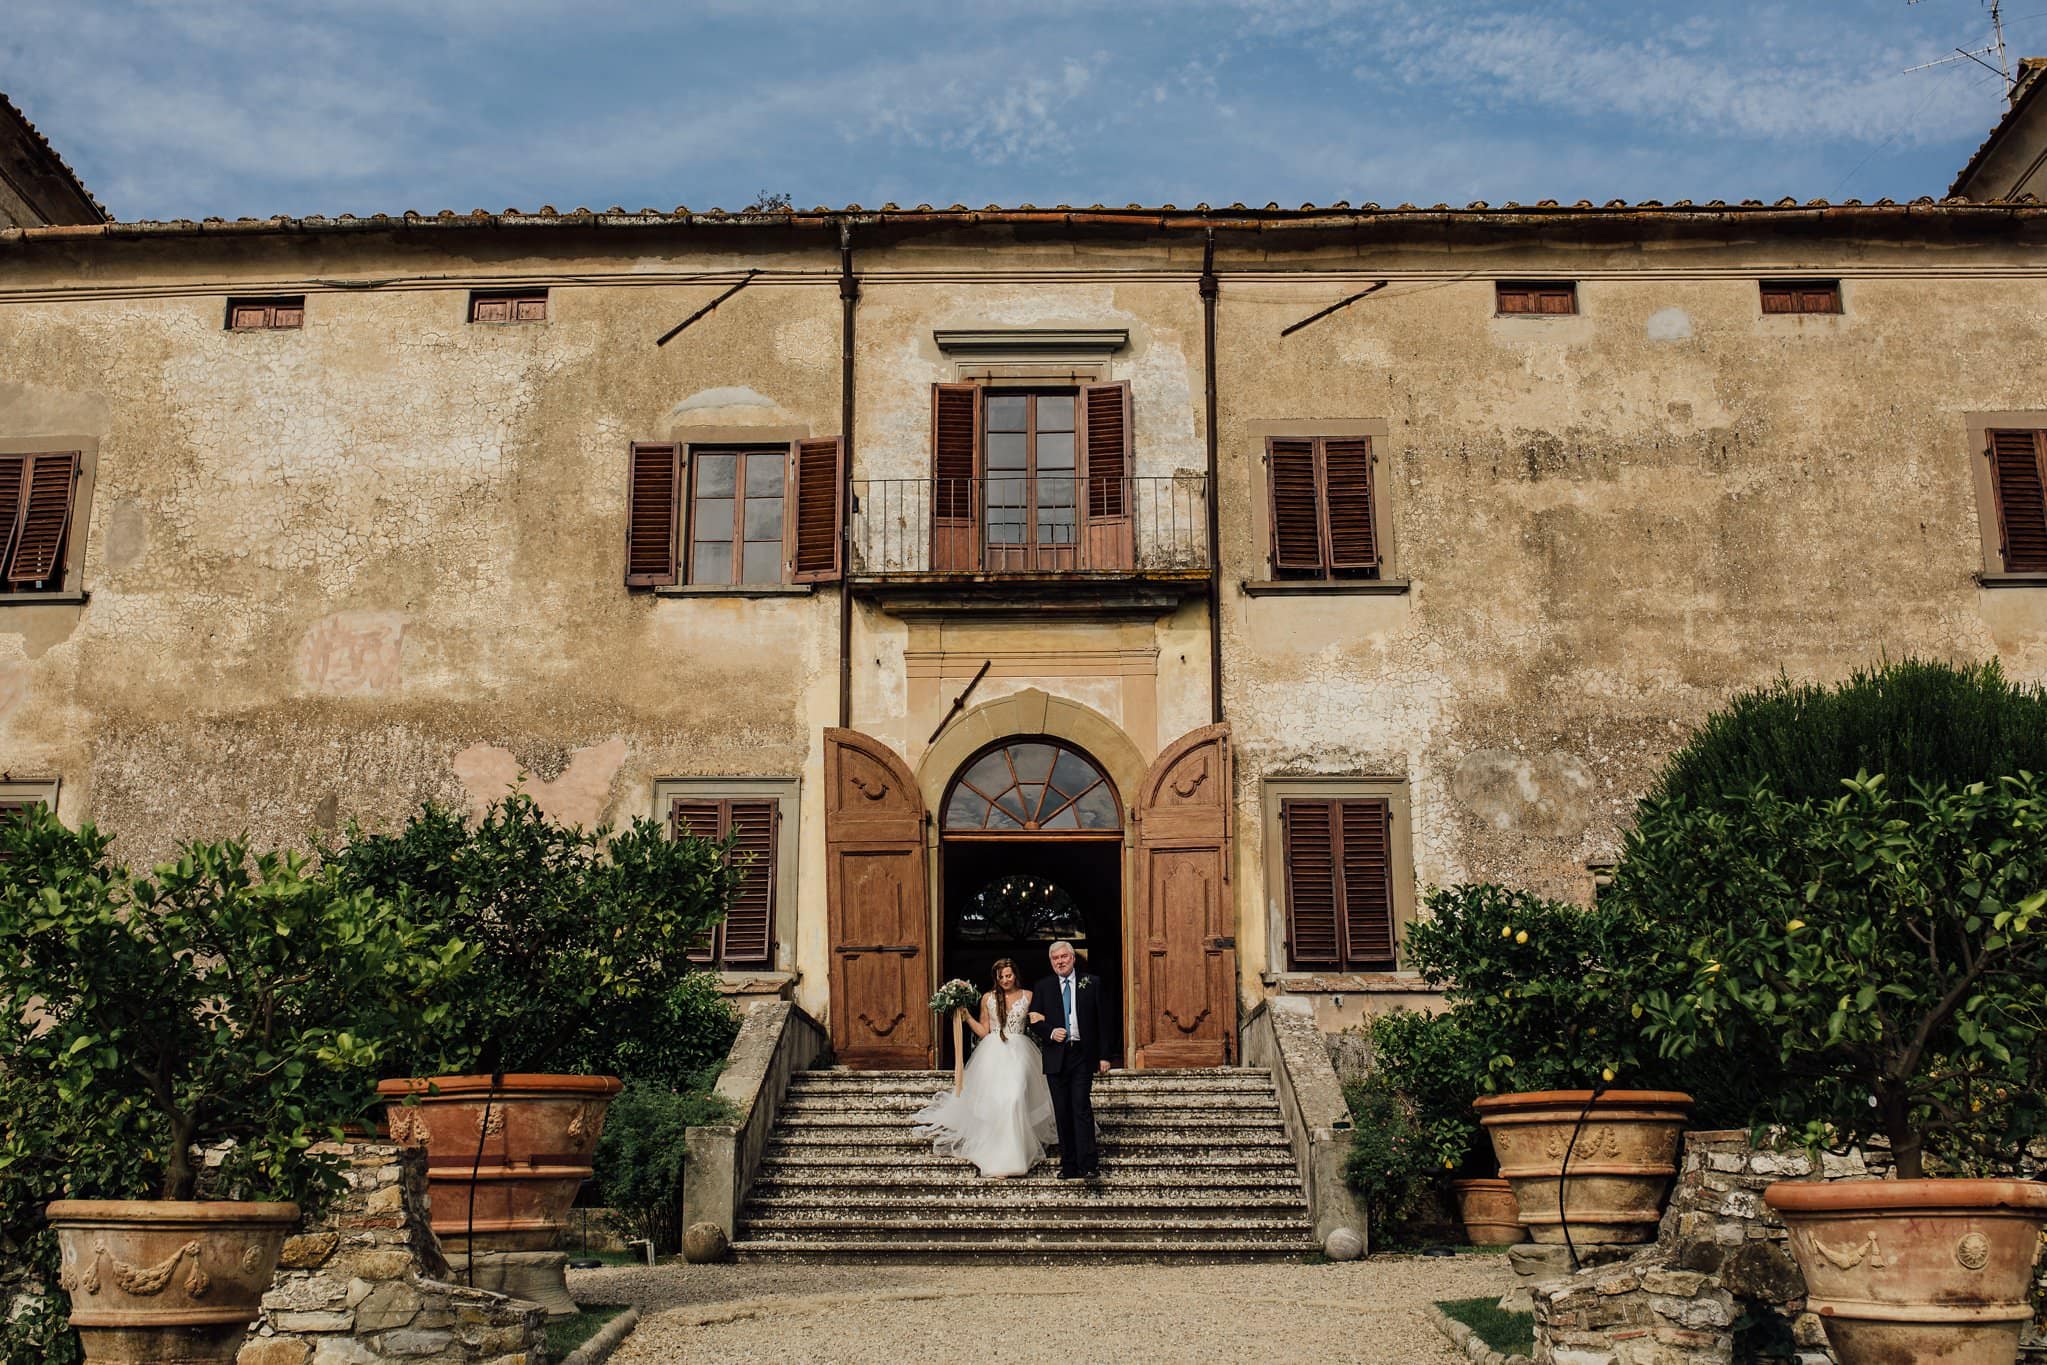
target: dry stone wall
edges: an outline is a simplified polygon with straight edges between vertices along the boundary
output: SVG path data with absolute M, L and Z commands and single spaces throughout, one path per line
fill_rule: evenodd
M 545 1313 L 538 1305 L 446 1282 L 447 1266 L 429 1225 L 424 1152 L 390 1143 L 364 1142 L 316 1146 L 314 1151 L 340 1155 L 347 1171 L 348 1190 L 285 1243 L 277 1276 L 238 1360 L 239 1365 L 367 1365 L 402 1360 L 410 1365 L 540 1365 L 545 1359 Z

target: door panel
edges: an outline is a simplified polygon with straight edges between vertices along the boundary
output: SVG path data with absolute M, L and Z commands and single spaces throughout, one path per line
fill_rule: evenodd
M 1138 963 L 1132 1060 L 1139 1067 L 1224 1066 L 1234 1061 L 1237 996 L 1234 905 L 1229 876 L 1233 787 L 1228 727 L 1219 725 L 1196 730 L 1168 747 L 1149 771 L 1132 815 L 1138 824 L 1135 922 Z
M 833 1047 L 841 1064 L 856 1068 L 929 1067 L 934 1059 L 931 1015 L 926 1007 L 931 989 L 923 806 L 911 775 L 900 759 L 879 741 L 851 730 L 827 729 L 825 735 L 828 931 L 831 943 L 830 1014 Z

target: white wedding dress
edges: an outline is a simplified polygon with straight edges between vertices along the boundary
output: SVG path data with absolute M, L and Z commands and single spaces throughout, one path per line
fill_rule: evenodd
M 1038 1046 L 1025 1030 L 1030 1001 L 1027 992 L 1010 1002 L 1002 1030 L 996 1028 L 993 993 L 983 997 L 981 1019 L 990 1031 L 977 1045 L 965 1067 L 960 1092 L 945 1089 L 913 1117 L 918 1136 L 932 1139 L 937 1153 L 971 1160 L 985 1178 L 1027 1174 L 1057 1137 L 1054 1112 Z

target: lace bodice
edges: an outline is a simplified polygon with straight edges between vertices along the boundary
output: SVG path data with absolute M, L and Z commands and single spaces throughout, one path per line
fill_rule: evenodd
M 1030 995 L 1026 992 L 1018 992 L 1010 997 L 1007 1006 L 1007 1017 L 1004 1023 L 1004 1031 L 1012 1037 L 1025 1032 L 1025 1021 L 1030 1005 Z M 991 993 L 984 997 L 983 1022 L 992 1028 L 996 1023 L 995 996 Z

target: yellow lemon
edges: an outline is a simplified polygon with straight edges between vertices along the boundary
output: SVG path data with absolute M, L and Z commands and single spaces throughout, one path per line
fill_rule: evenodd
M 1615 1078 L 1615 1073 L 1612 1068 L 1608 1067 L 1603 1069 L 1601 1075 L 1604 1082 L 1612 1082 Z
M 1518 944 L 1525 944 L 1528 940 L 1528 935 L 1527 931 L 1523 930 L 1515 933 L 1515 942 Z
M 1503 925 L 1501 935 L 1504 939 L 1512 936 L 1514 931 L 1510 925 Z
M 1454 1169 L 1454 1162 L 1447 1159 L 1443 1163 L 1444 1169 Z
M 1704 974 L 1712 974 L 1721 971 L 1721 965 L 1716 961 L 1710 963 L 1704 970 Z
M 1803 927 L 1805 922 L 1801 919 L 1792 919 L 1787 922 L 1785 926 L 1787 933 L 1794 933 Z

